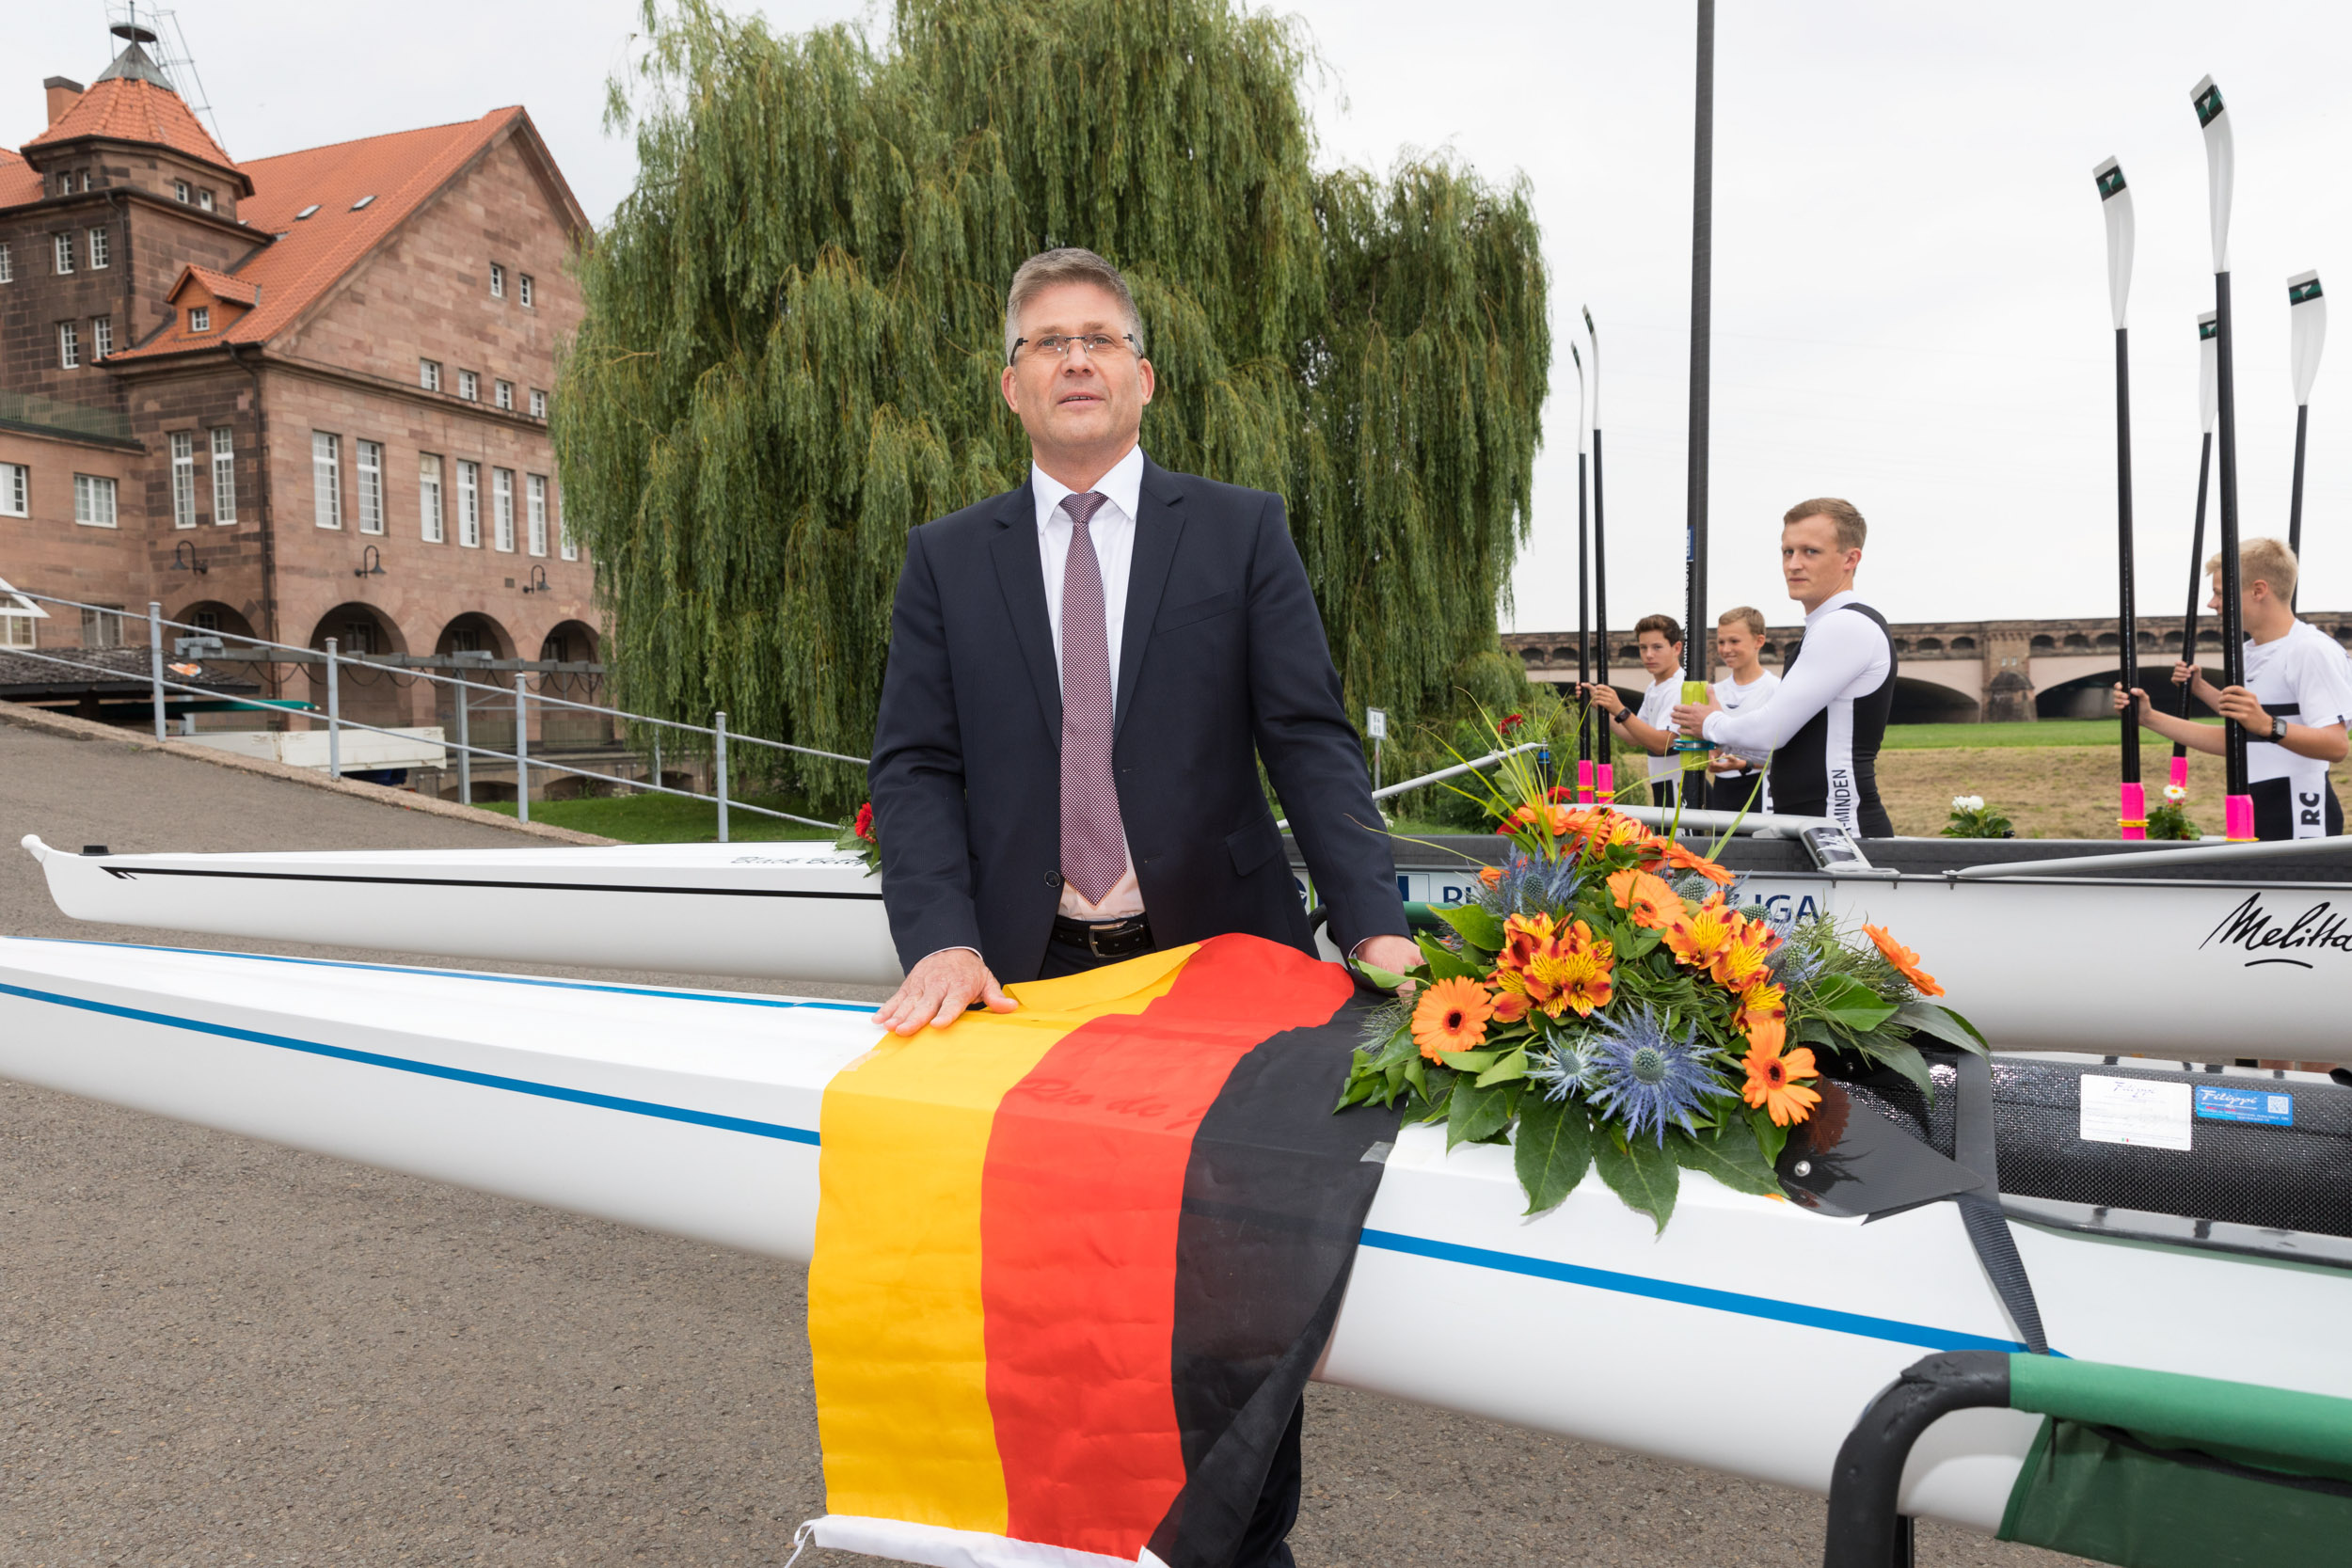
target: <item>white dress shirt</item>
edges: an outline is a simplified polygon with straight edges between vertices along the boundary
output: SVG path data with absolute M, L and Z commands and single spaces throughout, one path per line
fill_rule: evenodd
M 1125 612 L 1145 458 L 1138 444 L 1091 487 L 1106 499 L 1089 521 L 1089 534 L 1097 558 L 1104 589 L 1107 653 L 1115 705 Z M 1066 562 L 1075 525 L 1060 502 L 1074 492 L 1032 464 L 1031 476 L 1046 603 L 1058 675 L 1062 659 L 1062 604 Z M 1062 885 L 1059 914 L 1087 922 L 1116 920 L 1141 913 L 1144 908 L 1130 849 L 1123 873 L 1099 904 L 1090 903 L 1067 881 Z

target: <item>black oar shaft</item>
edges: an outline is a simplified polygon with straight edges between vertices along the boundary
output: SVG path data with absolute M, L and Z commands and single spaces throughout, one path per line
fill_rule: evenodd
M 1609 680 L 1609 626 L 1606 606 L 1605 514 L 1603 476 L 1602 433 L 1597 424 L 1592 433 L 1592 543 L 1595 643 L 1595 683 L 1605 685 Z M 1609 766 L 1613 756 L 1611 733 L 1601 709 L 1588 709 L 1587 720 L 1591 727 L 1593 752 L 1601 766 Z
M 1705 680 L 1712 655 L 1705 634 L 1707 594 L 1708 460 L 1711 321 L 1711 200 L 1715 0 L 1697 0 L 1690 349 L 1686 509 L 1687 599 L 1684 631 L 1688 679 Z
M 2309 405 L 2299 403 L 2297 409 L 2291 493 L 2289 546 L 2297 563 L 2297 587 L 2291 598 L 2291 609 L 2299 602 L 2302 520 Z
M 2223 271 L 2216 274 L 2216 325 L 2218 448 L 2221 652 L 2224 688 L 2243 685 L 2243 636 L 2239 552 L 2240 548 L 2233 364 L 2233 331 L 2230 273 Z M 2243 724 L 2225 719 L 2226 793 L 2233 799 L 2249 795 L 2247 738 Z
M 2122 681 L 2127 691 L 2137 687 L 2133 493 L 2131 463 L 2128 328 L 2115 329 L 2119 557 L 2119 631 Z M 2137 708 L 2127 706 L 2121 717 L 2121 779 L 2127 785 L 2140 783 L 2140 754 Z
M 2196 669 L 2198 657 L 2197 646 L 2199 613 L 2204 582 L 2204 544 L 2209 478 L 2214 441 L 2212 432 L 2204 433 L 2201 442 L 2187 599 L 2184 624 L 2182 660 Z M 2185 683 L 2179 688 L 2179 707 L 2182 718 L 2190 717 L 2192 701 L 2190 685 Z M 2187 749 L 2185 743 L 2175 742 L 2172 755 L 2185 758 Z
M 1580 451 L 1579 462 L 1578 566 L 1578 676 L 1581 691 L 1590 680 L 1590 597 L 1589 546 L 1585 455 Z M 1578 756 L 1581 781 L 1583 768 L 1593 760 L 1591 725 L 1580 719 L 1578 729 Z

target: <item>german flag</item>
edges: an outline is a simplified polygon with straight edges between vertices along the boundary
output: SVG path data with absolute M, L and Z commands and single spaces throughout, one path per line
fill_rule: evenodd
M 1225 1568 L 1248 1523 L 1274 1451 L 1334 1322 L 1395 1114 L 1362 1109 L 1333 1116 L 1367 1004 L 1342 968 L 1253 937 L 1233 934 L 1069 978 L 1012 987 L 1019 1012 L 968 1014 L 947 1029 L 884 1042 L 828 1085 L 821 1108 L 821 1197 L 807 1299 L 829 1513 L 814 1527 L 817 1544 L 940 1565 L 1164 1563 L 1172 1568 Z

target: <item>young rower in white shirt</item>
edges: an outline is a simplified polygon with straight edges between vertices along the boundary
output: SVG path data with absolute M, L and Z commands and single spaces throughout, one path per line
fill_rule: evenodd
M 2347 721 L 2352 719 L 2352 667 L 2334 639 L 2296 616 L 2291 606 L 2299 567 L 2291 550 L 2276 538 L 2256 538 L 2240 544 L 2241 620 L 2247 638 L 2244 656 L 2245 685 L 2217 689 L 2190 662 L 2176 661 L 2173 677 L 2209 708 L 2246 726 L 2249 782 L 2259 840 L 2337 836 L 2343 832 L 2343 810 L 2327 775 L 2328 768 L 2347 756 Z M 2113 689 L 2117 711 L 2137 701 L 2140 725 L 2210 755 L 2225 752 L 2225 729 L 2154 709 L 2138 687 L 2126 697 L 2120 683 Z M 2207 608 L 2220 610 L 2220 555 L 2205 563 L 2214 590 Z
M 1766 629 L 1766 620 L 1758 610 L 1744 606 L 1726 610 L 1720 616 L 1716 632 L 1716 659 L 1728 673 L 1712 686 L 1715 701 L 1723 709 L 1733 712 L 1768 700 L 1781 680 L 1762 668 L 1760 655 Z M 1708 804 L 1717 811 L 1762 813 L 1772 810 L 1770 791 L 1765 783 L 1769 752 L 1748 756 L 1719 749 L 1708 754 Z
M 1653 679 L 1637 714 L 1628 713 L 1622 698 L 1607 684 L 1586 683 L 1579 689 L 1583 698 L 1608 714 L 1614 734 L 1648 753 L 1648 778 L 1652 804 L 1668 810 L 1676 806 L 1677 784 L 1685 777 L 1666 717 L 1680 691 L 1683 640 L 1682 629 L 1671 616 L 1651 613 L 1636 623 L 1636 649 L 1644 669 Z M 1692 805 L 1704 805 L 1704 800 L 1693 798 Z

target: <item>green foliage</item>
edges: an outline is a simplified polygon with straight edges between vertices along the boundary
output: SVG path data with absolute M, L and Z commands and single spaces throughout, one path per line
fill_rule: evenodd
M 1941 836 L 1955 838 L 2013 838 L 2015 834 L 2012 821 L 1995 808 L 1987 805 L 1980 796 L 1955 797 Z
M 1579 1101 L 1556 1102 L 1539 1094 L 1522 1098 L 1518 1126 L 1513 1141 L 1515 1171 L 1528 1198 L 1528 1215 L 1556 1208 L 1579 1184 L 1592 1163 L 1592 1119 L 1588 1108 Z
M 2151 808 L 2148 813 L 2146 833 L 2150 840 L 2177 841 L 2193 841 L 2201 837 L 2201 830 L 2189 818 L 2183 805 L 2168 802 Z
M 1544 264 L 1526 188 L 1498 189 L 1445 158 L 1405 159 L 1390 174 L 1318 169 L 1299 84 L 1309 50 L 1295 24 L 1216 0 L 1108 7 L 1087 0 L 898 0 L 884 45 L 843 25 L 786 37 L 699 0 L 646 4 L 636 78 L 612 84 L 610 121 L 636 127 L 639 182 L 579 267 L 587 316 L 561 368 L 553 424 L 570 525 L 597 561 L 618 695 L 629 707 L 697 720 L 722 707 L 743 731 L 857 754 L 868 746 L 887 640 L 889 601 L 911 527 L 1020 483 L 1027 445 L 997 391 L 1005 285 L 1023 258 L 1053 245 L 1088 245 L 1129 272 L 1160 381 L 1142 438 L 1162 465 L 1282 493 L 1353 710 L 1380 705 L 1406 737 L 1454 709 L 1459 689 L 1518 704 L 1525 682 L 1496 644 L 1496 612 L 1525 530 L 1550 358 Z M 864 793 L 854 768 L 803 759 L 779 779 L 844 810 Z M 1408 776 L 1416 740 L 1390 750 L 1390 777 Z

